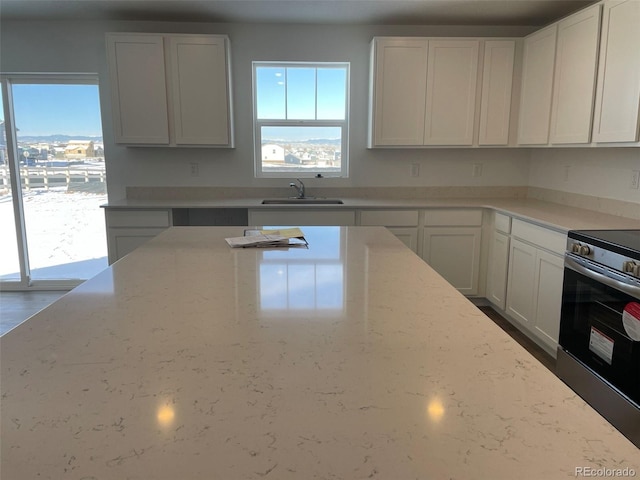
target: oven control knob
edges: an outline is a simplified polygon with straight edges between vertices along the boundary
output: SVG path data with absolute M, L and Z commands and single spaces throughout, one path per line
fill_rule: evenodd
M 581 245 L 577 243 L 573 243 L 571 247 L 571 252 L 574 253 L 579 253 Z
M 623 263 L 623 272 L 631 274 L 633 276 L 640 277 L 640 264 L 636 264 L 635 262 L 631 261 L 627 261 Z
M 578 253 L 581 255 L 589 255 L 591 252 L 591 250 L 589 246 L 585 245 L 581 245 L 580 247 L 579 245 Z

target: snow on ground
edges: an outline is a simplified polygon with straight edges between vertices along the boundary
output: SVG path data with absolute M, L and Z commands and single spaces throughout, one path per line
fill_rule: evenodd
M 69 191 L 66 186 L 48 189 L 34 189 L 24 193 L 24 204 L 29 260 L 33 279 L 89 278 L 107 267 L 107 252 L 104 213 L 100 206 L 108 201 L 106 193 L 96 193 L 89 191 Z M 18 255 L 11 195 L 0 195 L 0 279 L 19 279 Z

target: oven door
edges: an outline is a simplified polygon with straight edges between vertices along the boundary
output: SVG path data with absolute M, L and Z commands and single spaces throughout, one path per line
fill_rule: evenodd
M 562 349 L 598 375 L 638 406 L 640 402 L 640 343 L 640 339 L 634 330 L 640 323 L 635 317 L 636 312 L 640 312 L 640 287 L 626 282 L 623 276 L 615 272 L 610 272 L 600 266 L 590 265 L 588 261 L 573 258 L 568 254 L 565 258 L 565 267 L 559 339 L 559 344 Z

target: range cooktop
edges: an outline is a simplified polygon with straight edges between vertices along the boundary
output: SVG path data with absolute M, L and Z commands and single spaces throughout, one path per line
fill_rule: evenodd
M 628 230 L 589 230 L 569 231 L 568 238 L 596 247 L 620 254 L 636 260 L 640 260 L 640 229 Z

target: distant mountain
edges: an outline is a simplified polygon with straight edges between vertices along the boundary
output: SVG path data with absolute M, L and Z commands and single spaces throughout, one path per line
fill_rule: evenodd
M 20 135 L 19 140 L 20 142 L 43 143 L 64 143 L 73 140 L 93 141 L 98 143 L 102 143 L 102 136 L 93 136 L 73 135 L 75 136 L 60 134 L 51 134 L 53 135 L 41 136 L 36 136 Z
M 320 145 L 341 145 L 341 139 L 307 139 L 303 140 L 291 139 L 287 139 L 265 138 L 263 136 L 262 143 L 289 144 L 300 144 L 302 143 Z

